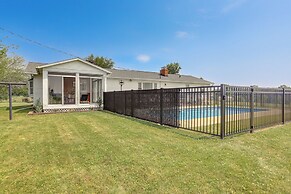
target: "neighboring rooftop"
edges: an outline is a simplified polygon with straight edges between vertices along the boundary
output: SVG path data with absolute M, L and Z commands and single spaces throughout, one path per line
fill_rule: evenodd
M 190 75 L 170 74 L 167 76 L 163 76 L 158 72 L 151 72 L 134 70 L 130 70 L 110 69 L 105 69 L 111 72 L 112 73 L 108 76 L 112 78 L 127 79 L 140 79 L 155 80 L 174 81 L 192 83 L 209 84 L 213 84 L 212 82 L 199 78 Z M 25 70 L 26 73 L 31 74 L 37 74 L 36 68 L 39 66 L 47 65 L 49 63 L 29 62 Z
M 25 73 L 30 74 L 37 74 L 37 72 L 36 67 L 48 64 L 48 63 L 33 62 L 29 62 L 27 66 L 26 65 Z

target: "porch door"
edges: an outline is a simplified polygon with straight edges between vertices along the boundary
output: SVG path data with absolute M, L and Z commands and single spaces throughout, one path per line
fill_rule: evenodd
M 63 80 L 63 88 L 64 92 L 63 90 L 64 98 L 64 104 L 75 104 L 76 100 L 75 102 L 76 97 L 75 86 L 75 77 L 64 77 Z

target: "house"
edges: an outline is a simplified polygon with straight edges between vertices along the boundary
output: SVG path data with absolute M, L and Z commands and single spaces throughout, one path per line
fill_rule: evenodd
M 43 107 L 44 112 L 66 111 L 77 110 L 86 110 L 97 107 L 97 100 L 103 98 L 103 92 L 110 91 L 152 89 L 169 88 L 184 87 L 203 86 L 212 85 L 213 83 L 193 76 L 173 74 L 168 74 L 166 69 L 162 69 L 160 73 L 154 72 L 136 71 L 128 70 L 106 69 L 102 68 L 79 58 L 72 59 L 51 63 L 40 63 L 30 62 L 26 68 L 26 73 L 32 76 L 29 82 L 29 93 L 32 98 L 33 96 L 34 106 L 39 99 Z

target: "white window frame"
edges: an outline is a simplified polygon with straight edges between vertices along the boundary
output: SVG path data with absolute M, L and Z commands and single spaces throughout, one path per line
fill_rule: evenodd
M 145 90 L 158 89 L 158 83 L 156 82 L 150 82 L 144 81 L 146 82 L 138 82 L 138 90 Z M 152 85 L 151 89 L 147 89 L 149 88 L 145 89 L 144 86 L 144 84 L 151 84 Z
M 30 80 L 29 81 L 29 94 L 31 97 L 34 93 L 33 92 L 33 86 L 34 88 L 33 84 L 34 80 L 32 79 Z

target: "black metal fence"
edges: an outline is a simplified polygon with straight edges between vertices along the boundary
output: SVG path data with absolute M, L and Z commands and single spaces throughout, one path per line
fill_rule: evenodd
M 104 109 L 107 110 L 118 113 L 150 121 L 166 125 L 177 127 L 179 126 L 179 113 L 178 106 L 179 101 L 180 89 L 162 89 L 158 90 L 137 90 L 114 92 L 108 92 L 104 93 Z
M 222 86 L 211 86 L 183 88 L 145 90 L 137 90 L 113 92 L 104 92 L 104 109 L 114 112 L 166 125 L 187 129 L 217 136 L 223 138 L 231 135 L 248 131 L 252 132 L 255 129 L 284 123 L 291 120 L 291 90 L 266 88 L 258 88 L 220 85 Z

